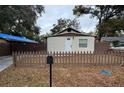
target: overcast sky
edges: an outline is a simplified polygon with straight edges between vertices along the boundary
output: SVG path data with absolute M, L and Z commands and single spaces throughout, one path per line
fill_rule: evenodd
M 61 18 L 66 18 L 73 19 L 76 17 L 73 15 L 73 11 L 72 11 L 74 7 L 73 5 L 48 5 L 46 6 L 45 7 L 45 12 L 42 17 L 38 18 L 37 23 L 37 25 L 41 27 L 41 34 L 44 34 L 49 33 L 51 28 L 53 28 L 53 24 L 56 24 L 58 19 Z M 82 15 L 79 19 L 78 17 L 81 26 L 81 30 L 85 32 L 95 31 L 95 25 L 97 24 L 97 20 L 95 19 L 96 18 L 92 19 L 87 15 L 83 16 Z

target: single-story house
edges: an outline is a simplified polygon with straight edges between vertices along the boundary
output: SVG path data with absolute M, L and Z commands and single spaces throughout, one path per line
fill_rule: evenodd
M 111 46 L 113 46 L 113 43 L 112 45 L 113 41 L 119 41 L 119 44 L 124 44 L 124 36 L 119 36 L 117 37 L 102 37 L 101 40 L 102 41 L 110 43 Z
M 94 50 L 94 46 L 95 40 L 94 36 L 92 36 L 87 34 L 81 33 L 82 32 L 76 30 L 72 28 L 69 28 L 65 29 L 55 34 L 48 37 L 47 40 L 47 51 L 50 52 L 70 52 L 68 51 L 79 52 L 77 51 L 82 52 L 80 51 L 85 52 L 92 52 L 93 54 Z

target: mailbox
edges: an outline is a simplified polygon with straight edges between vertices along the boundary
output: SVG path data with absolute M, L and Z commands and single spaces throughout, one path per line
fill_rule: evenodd
M 53 64 L 53 57 L 51 56 L 47 56 L 47 64 Z

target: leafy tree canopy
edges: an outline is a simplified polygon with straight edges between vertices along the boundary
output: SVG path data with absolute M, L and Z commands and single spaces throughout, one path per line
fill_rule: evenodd
M 117 35 L 121 34 L 122 31 L 124 31 L 124 17 L 120 18 L 116 18 L 110 19 L 106 21 L 103 21 L 100 26 L 98 25 L 99 30 L 101 31 L 102 35 L 107 36 L 105 35 L 110 36 L 119 36 Z
M 66 28 L 71 27 L 76 29 L 80 29 L 80 24 L 78 20 L 74 19 L 73 20 L 69 19 L 64 19 L 60 18 L 59 20 L 58 18 L 57 24 L 53 24 L 53 28 L 51 30 L 52 34 L 54 34 L 60 31 L 61 31 Z
M 102 28 L 106 27 L 104 26 L 107 26 L 102 24 L 106 24 L 106 21 L 108 25 L 110 22 L 111 21 L 112 22 L 111 18 L 112 19 L 117 19 L 121 20 L 120 19 L 124 14 L 124 6 L 116 5 L 103 5 L 89 6 L 77 5 L 79 6 L 75 6 L 73 10 L 73 14 L 79 16 L 86 14 L 91 14 L 92 19 L 94 17 L 96 17 L 98 19 L 98 23 L 97 28 L 98 32 L 97 30 L 98 34 L 97 32 L 98 36 L 99 41 L 100 40 L 103 34 L 103 32 Z M 116 31 L 112 28 L 110 28 L 114 30 L 110 30 L 112 31 Z M 116 29 L 119 28 L 121 27 L 116 27 Z M 119 26 L 121 25 L 117 25 L 115 26 Z M 107 21 L 110 20 L 109 22 Z M 114 23 L 114 20 L 113 21 Z
M 38 35 L 39 33 L 39 29 L 41 29 L 37 26 L 36 25 L 36 19 L 40 16 L 41 16 L 44 11 L 44 6 L 40 5 L 42 6 L 34 5 L 22 5 L 18 6 L 12 5 L 7 5 L 5 6 L 0 6 L 0 31 L 1 33 L 5 33 L 14 35 L 19 36 L 23 36 L 33 39 L 33 37 Z

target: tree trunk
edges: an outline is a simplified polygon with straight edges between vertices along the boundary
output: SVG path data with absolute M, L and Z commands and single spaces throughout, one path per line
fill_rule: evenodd
M 98 40 L 100 43 L 102 35 L 99 29 L 100 25 L 101 27 L 102 20 L 100 16 L 99 20 L 99 24 L 98 31 Z

